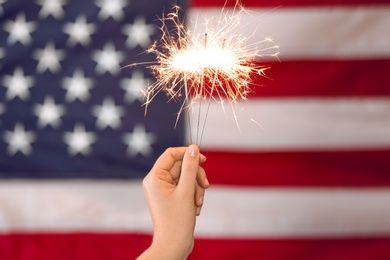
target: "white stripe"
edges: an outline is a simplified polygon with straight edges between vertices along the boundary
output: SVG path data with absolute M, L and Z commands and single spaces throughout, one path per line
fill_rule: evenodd
M 196 231 L 198 236 L 213 237 L 219 237 L 224 236 L 233 237 L 333 237 L 370 235 L 370 236 L 390 234 L 390 189 L 260 189 L 214 188 L 207 192 L 205 204 L 202 213 L 202 217 L 198 219 Z
M 390 189 L 347 188 L 343 189 L 276 189 L 237 188 L 212 186 L 206 193 L 205 202 L 201 215 L 197 220 L 196 235 L 203 237 L 222 237 L 226 236 L 243 237 L 284 237 L 365 236 L 390 235 Z M 120 181 L 4 181 L 0 183 L 0 232 L 19 231 L 31 231 L 62 232 L 82 231 L 107 232 L 105 231 L 151 233 L 152 227 L 147 207 L 143 196 L 140 182 Z
M 237 31 L 248 38 L 248 44 L 253 44 L 262 40 L 268 36 L 280 45 L 280 56 L 282 60 L 293 59 L 307 59 L 364 58 L 390 58 L 390 5 L 376 6 L 367 6 L 361 5 L 352 7 L 330 7 L 308 8 L 277 8 L 272 10 L 266 9 L 249 9 L 249 13 L 243 14 Z M 202 9 L 192 8 L 189 13 L 189 20 L 198 22 L 190 24 L 191 29 L 197 34 L 206 32 L 202 23 L 205 17 L 209 21 L 208 28 L 216 28 L 215 20 L 220 16 L 221 9 Z
M 112 181 L 14 181 L 1 181 L 0 186 L 0 230 L 5 231 L 67 231 L 82 230 L 99 231 L 112 230 L 118 232 L 135 231 L 151 232 L 151 222 L 146 204 L 144 200 L 140 182 Z
M 296 150 L 305 149 L 316 150 L 361 148 L 359 149 L 384 148 L 390 148 L 390 98 L 334 98 L 330 99 L 312 98 L 294 99 L 252 99 L 247 102 L 242 101 L 233 106 L 236 115 L 232 113 L 231 105 L 225 105 L 223 110 L 221 105 L 212 101 L 209 110 L 204 102 L 200 111 L 204 114 L 208 113 L 205 129 L 202 135 L 202 126 L 205 117 L 200 118 L 200 125 L 198 128 L 198 117 L 196 113 L 199 107 L 193 106 L 193 112 L 190 116 L 192 129 L 187 138 L 191 142 L 200 143 L 200 136 L 202 136 L 201 145 L 205 149 L 262 150 Z M 234 119 L 235 115 L 237 117 L 238 127 Z

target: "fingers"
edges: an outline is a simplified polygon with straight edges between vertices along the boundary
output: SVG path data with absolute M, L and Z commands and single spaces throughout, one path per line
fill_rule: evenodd
M 205 193 L 205 189 L 209 188 L 209 182 L 208 182 L 205 170 L 201 167 L 199 165 L 197 176 L 197 183 L 195 189 L 195 198 L 194 198 L 196 209 L 196 215 L 199 216 L 203 205 L 204 197 Z
M 165 150 L 156 161 L 153 168 L 157 168 L 169 171 L 173 169 L 179 169 L 180 171 L 182 161 L 185 153 L 188 148 L 186 147 L 170 147 Z M 199 157 L 199 163 L 202 163 L 206 161 L 206 157 L 202 154 L 200 154 Z M 180 176 L 173 176 L 174 178 Z
M 206 157 L 199 152 L 199 147 L 196 145 L 191 145 L 188 147 L 183 147 L 169 148 L 159 157 L 151 171 L 159 174 L 157 178 L 169 183 L 177 185 L 179 182 L 179 178 L 181 185 L 187 185 L 183 190 L 190 191 L 199 195 L 195 199 L 195 204 L 204 194 L 204 189 L 208 189 L 209 185 L 205 171 L 199 164 L 206 161 Z M 195 182 L 203 191 L 201 192 L 194 189 Z M 202 206 L 201 202 L 198 206 Z
M 205 162 L 207 159 L 204 155 L 200 153 L 199 163 L 201 164 Z
M 180 180 L 177 187 L 179 192 L 180 190 L 183 195 L 188 193 L 188 196 L 194 196 L 195 192 L 194 188 L 196 183 L 197 173 L 198 175 L 199 161 L 200 163 L 199 157 L 200 159 L 199 147 L 193 144 L 189 146 L 184 155 L 182 165 L 180 176 Z
M 209 182 L 207 178 L 205 170 L 204 171 L 203 167 L 199 166 L 198 169 L 197 178 L 197 182 L 202 188 L 207 189 L 209 186 Z
M 205 193 L 205 189 L 200 186 L 196 184 L 195 189 L 195 195 L 194 199 L 196 210 L 196 215 L 199 216 L 201 211 L 201 209 L 203 205 L 204 197 Z
M 159 157 L 148 176 L 145 177 L 143 185 L 145 190 L 149 188 L 153 188 L 154 184 L 161 184 L 158 180 L 175 185 L 179 196 L 193 201 L 196 215 L 200 214 L 206 189 L 210 186 L 205 171 L 199 164 L 206 161 L 206 157 L 199 152 L 199 147 L 196 145 L 191 145 L 188 147 L 183 147 L 169 148 Z
M 178 147 L 174 148 L 170 148 L 166 149 L 164 153 L 160 155 L 160 156 L 155 163 L 153 167 L 155 168 L 162 169 L 168 171 L 169 171 L 174 167 L 176 163 L 182 160 L 185 153 L 187 149 L 186 147 Z

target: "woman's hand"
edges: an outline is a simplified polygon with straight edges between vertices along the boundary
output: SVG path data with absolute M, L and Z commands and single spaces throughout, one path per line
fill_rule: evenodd
M 150 248 L 141 255 L 139 259 L 185 259 L 192 250 L 194 239 L 193 235 L 195 226 L 196 218 L 200 213 L 202 208 L 205 191 L 209 185 L 204 169 L 199 165 L 207 159 L 200 153 L 198 145 L 191 145 L 187 147 L 168 148 L 158 159 L 148 175 L 144 178 L 143 185 L 143 189 L 152 219 L 154 230 L 153 242 Z

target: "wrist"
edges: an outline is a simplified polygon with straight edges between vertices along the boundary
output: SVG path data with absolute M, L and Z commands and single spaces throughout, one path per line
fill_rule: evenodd
M 139 260 L 152 260 L 156 259 L 173 260 L 185 260 L 188 256 L 191 251 L 192 247 L 189 249 L 185 249 L 182 245 L 178 244 L 175 244 L 169 241 L 155 241 L 155 239 L 154 239 L 151 245 L 138 259 Z
M 165 257 L 161 257 L 161 259 L 165 259 L 180 260 L 186 259 L 191 252 L 193 247 L 193 239 L 191 243 L 186 243 L 184 239 L 183 239 L 179 241 L 172 239 L 168 239 L 164 236 L 160 238 L 155 236 L 153 239 L 152 245 L 151 246 L 159 252 L 163 252 Z

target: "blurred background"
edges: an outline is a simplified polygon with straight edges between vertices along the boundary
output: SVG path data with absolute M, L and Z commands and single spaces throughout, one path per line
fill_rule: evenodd
M 233 108 L 212 102 L 208 110 L 207 123 L 201 140 L 201 149 L 208 159 L 204 166 L 212 186 L 207 192 L 202 213 L 197 221 L 195 248 L 189 259 L 390 259 L 390 229 L 390 6 L 387 0 L 316 1 L 300 0 L 242 0 L 247 12 L 242 12 L 238 33 L 247 38 L 248 47 L 252 47 L 266 38 L 271 38 L 279 47 L 279 59 L 270 56 L 275 50 L 267 51 L 258 59 L 259 65 L 267 66 L 266 77 L 254 77 L 253 91 L 247 101 L 238 101 Z M 175 127 L 176 118 L 182 102 L 171 101 L 162 93 L 156 96 L 145 114 L 143 90 L 155 81 L 148 67 L 156 58 L 146 51 L 153 42 L 161 37 L 159 17 L 169 12 L 174 4 L 181 6 L 180 16 L 194 32 L 202 33 L 202 20 L 219 20 L 222 8 L 231 13 L 237 2 L 221 0 L 166 1 L 108 0 L 83 1 L 69 0 L 36 0 L 32 1 L 0 0 L 0 251 L 3 259 L 134 259 L 151 243 L 152 226 L 140 183 L 157 158 L 167 147 L 186 145 L 194 138 L 187 133 L 196 133 L 196 118 L 182 116 Z

